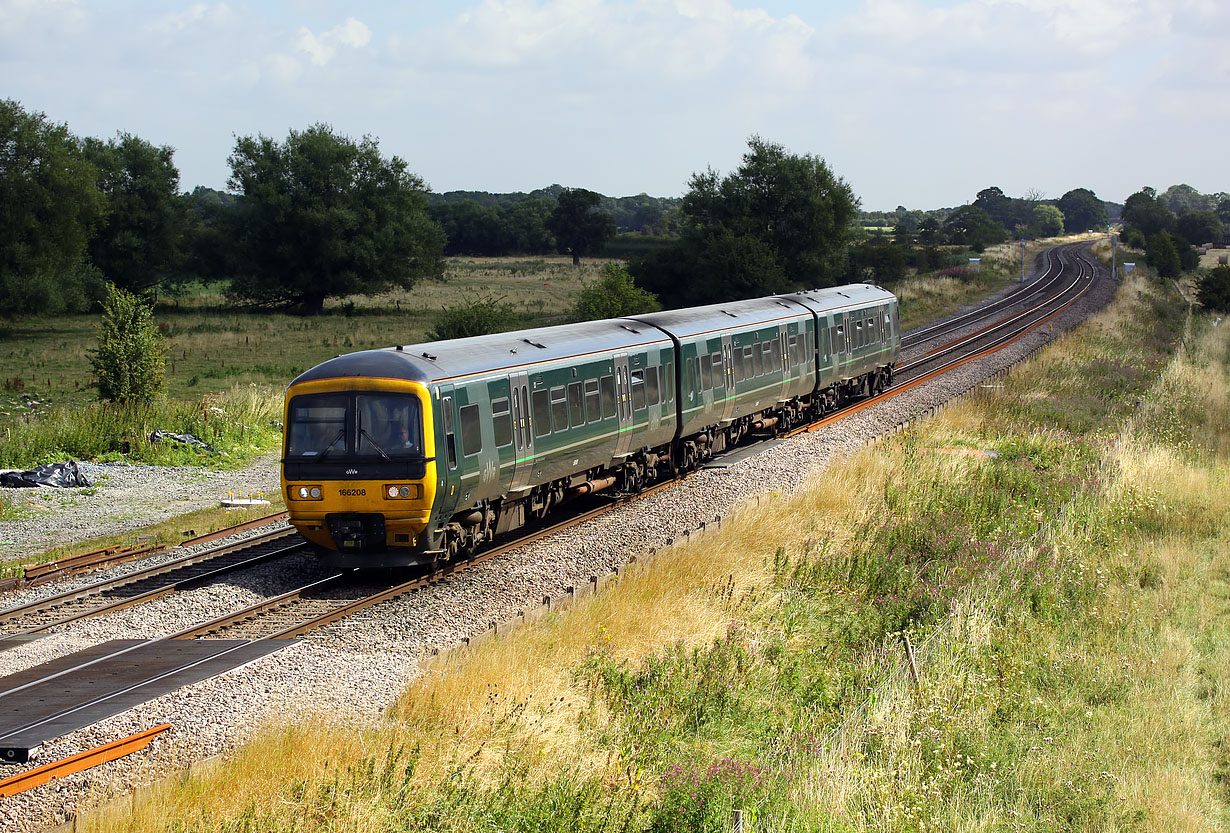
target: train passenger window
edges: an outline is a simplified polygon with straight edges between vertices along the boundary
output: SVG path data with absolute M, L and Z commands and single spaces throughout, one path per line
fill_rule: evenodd
M 590 379 L 585 381 L 584 387 L 587 421 L 591 423 L 599 421 L 602 417 L 601 408 L 601 401 L 599 391 L 599 383 L 597 379 Z
M 781 341 L 779 337 L 770 343 L 772 364 L 775 371 L 782 369 L 782 360 Z
M 878 341 L 878 331 L 875 325 L 875 318 L 869 317 L 866 321 L 866 330 L 867 328 L 869 342 L 873 343 Z
M 456 444 L 452 397 L 444 397 L 441 401 L 441 410 L 443 417 L 443 424 L 445 435 L 446 456 L 448 469 L 456 469 L 457 461 Z
M 772 348 L 776 341 L 769 342 L 764 342 L 761 344 L 762 364 L 764 373 L 768 374 L 774 372 L 776 366 L 774 362 Z
M 600 391 L 602 407 L 602 416 L 605 420 L 616 416 L 616 391 L 614 375 L 606 375 L 601 378 L 600 383 Z
M 569 417 L 566 390 L 564 386 L 558 386 L 551 389 L 550 396 L 553 423 L 555 431 L 566 431 L 569 426 Z
M 664 389 L 663 402 L 670 402 L 674 401 L 675 392 L 674 375 L 674 368 L 672 362 L 667 362 L 664 366 Z
M 580 426 L 585 424 L 584 400 L 583 394 L 582 383 L 578 381 L 569 384 L 567 389 L 568 395 L 569 414 L 571 426 Z
M 497 448 L 508 446 L 512 443 L 512 423 L 508 398 L 501 398 L 492 401 L 492 415 L 495 443 Z
M 732 358 L 732 367 L 735 383 L 744 381 L 745 377 L 744 364 L 744 349 L 734 348 Z
M 715 391 L 724 387 L 724 369 L 722 355 L 718 353 L 711 354 L 711 366 L 713 378 L 712 386 Z
M 532 392 L 532 419 L 534 423 L 534 433 L 537 438 L 551 433 L 551 414 L 549 394 L 547 390 L 542 389 Z
M 646 394 L 644 376 L 644 371 L 640 370 L 633 370 L 631 373 L 631 390 L 633 409 L 637 411 L 645 410 L 646 406 Z
M 660 400 L 660 375 L 661 367 L 652 367 L 647 369 L 646 374 L 646 392 L 649 406 L 653 406 L 658 405 Z
M 706 354 L 700 358 L 700 369 L 701 367 L 700 378 L 701 382 L 700 389 L 705 391 L 713 386 L 712 363 L 711 355 Z
M 752 349 L 752 376 L 759 376 L 763 374 L 764 370 L 761 350 L 759 345 L 755 345 Z
M 461 407 L 459 411 L 461 432 L 462 455 L 466 457 L 474 455 L 480 452 L 482 447 L 482 441 L 479 408 L 475 403 Z
M 802 363 L 799 338 L 796 334 L 791 333 L 788 338 L 788 351 L 791 365 L 798 365 Z

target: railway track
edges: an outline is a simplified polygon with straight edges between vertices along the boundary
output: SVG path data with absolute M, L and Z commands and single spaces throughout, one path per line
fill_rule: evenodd
M 85 618 L 126 608 L 199 586 L 228 574 L 303 551 L 307 546 L 294 530 L 281 529 L 237 543 L 177 558 L 119 578 L 107 579 L 0 611 L 0 639 L 38 634 Z
M 217 645 L 215 656 L 238 650 L 234 646 L 266 646 L 265 653 L 290 640 L 390 600 L 421 591 L 501 555 L 678 485 L 679 479 L 655 485 L 637 494 L 620 495 L 600 501 L 595 497 L 585 510 L 516 539 L 502 542 L 465 561 L 448 563 L 421 575 L 383 580 L 365 577 L 360 585 L 350 574 L 334 573 L 295 589 L 160 638 L 115 646 L 111 654 L 96 651 L 79 666 L 59 666 L 48 671 L 51 678 L 71 678 L 85 667 L 126 655 L 132 658 L 149 646 L 178 644 Z M 1037 301 L 1038 289 L 1025 287 L 1010 303 L 999 302 L 990 317 L 1000 317 L 967 336 L 957 336 L 938 348 L 907 359 L 897 382 L 879 397 L 864 399 L 792 433 L 817 429 L 955 366 L 1000 348 L 1069 306 L 1087 288 L 1094 273 L 1094 265 L 1079 255 L 1057 251 L 1040 281 L 1052 297 L 1031 304 L 1027 310 L 1007 314 L 1003 311 L 1026 300 Z M 200 584 L 221 573 L 207 569 L 196 575 L 166 575 L 157 587 L 123 589 L 121 598 L 111 598 L 84 611 L 61 610 L 49 624 L 25 619 L 19 608 L 0 612 L 0 626 L 6 633 L 33 633 L 81 618 L 160 597 L 188 584 Z M 253 558 L 267 560 L 305 546 L 292 531 L 267 538 L 271 540 L 290 539 L 283 553 L 257 553 Z M 33 690 L 40 681 L 35 673 L 18 687 L 0 693 L 0 698 Z M 170 674 L 199 664 L 205 660 L 184 659 Z M 989 317 L 985 314 L 981 318 L 965 316 L 960 328 L 968 328 Z M 954 330 L 933 330 L 926 339 L 913 343 L 931 342 Z M 63 596 L 86 593 L 107 583 L 101 582 Z M 82 701 L 71 709 L 88 711 L 94 704 Z M 169 564 L 154 568 L 165 574 L 179 568 Z M 143 683 L 134 680 L 124 691 L 140 689 Z M 219 561 L 216 570 L 228 569 Z M 250 559 L 244 566 L 261 562 Z

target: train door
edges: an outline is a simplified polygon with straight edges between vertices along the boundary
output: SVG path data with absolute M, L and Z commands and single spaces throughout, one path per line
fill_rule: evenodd
M 843 379 L 848 377 L 849 352 L 848 347 L 850 337 L 849 328 L 849 317 L 843 312 L 838 312 L 833 317 L 834 324 L 831 329 L 832 335 L 832 347 L 835 366 L 838 378 Z
M 721 336 L 722 369 L 721 376 L 724 389 L 724 405 L 719 409 L 724 419 L 730 419 L 736 410 L 736 395 L 732 337 L 728 333 Z
M 616 387 L 616 399 L 618 423 L 618 435 L 615 448 L 615 457 L 627 454 L 632 445 L 633 425 L 633 405 L 632 401 L 628 357 L 626 351 L 614 355 L 614 371 Z
M 516 491 L 530 486 L 535 454 L 529 393 L 528 374 L 524 372 L 510 374 L 515 462 L 510 491 Z
M 457 428 L 457 419 L 454 386 L 441 384 L 437 390 L 439 423 L 436 429 L 436 442 L 437 500 L 438 518 L 442 522 L 452 516 L 459 498 L 458 492 L 460 479 Z
M 782 382 L 779 393 L 779 400 L 784 400 L 790 397 L 789 391 L 791 378 L 794 372 L 792 365 L 792 356 L 789 347 L 789 341 L 788 324 L 783 322 L 778 327 L 778 348 L 779 366 L 782 376 Z

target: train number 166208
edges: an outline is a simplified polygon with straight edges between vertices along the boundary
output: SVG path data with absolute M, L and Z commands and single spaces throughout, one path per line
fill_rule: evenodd
M 359 489 L 340 489 L 338 493 L 342 496 L 365 496 L 366 490 L 361 488 Z

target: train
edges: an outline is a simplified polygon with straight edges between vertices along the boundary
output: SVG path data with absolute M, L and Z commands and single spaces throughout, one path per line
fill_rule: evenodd
M 812 420 L 854 398 L 876 394 L 890 383 L 900 344 L 897 298 L 886 290 L 866 283 L 617 318 L 355 352 L 330 359 L 295 377 L 286 390 L 282 480 L 290 521 L 328 564 L 357 569 L 436 564 L 471 554 L 496 537 L 543 519 L 562 503 L 604 490 L 636 492 L 661 479 L 694 469 L 749 435 L 778 433 Z

